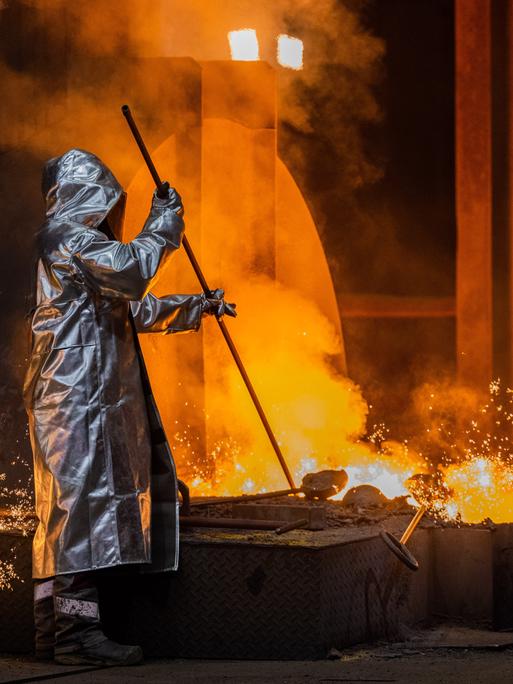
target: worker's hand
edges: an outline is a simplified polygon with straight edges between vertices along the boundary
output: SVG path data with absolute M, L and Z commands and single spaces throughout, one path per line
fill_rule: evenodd
M 170 187 L 168 182 L 166 180 L 159 189 L 155 190 L 153 201 L 154 206 L 170 208 L 179 215 L 182 216 L 184 212 L 182 200 L 180 195 L 174 188 Z
M 210 296 L 204 296 L 202 307 L 202 313 L 205 315 L 214 315 L 221 318 L 225 314 L 233 317 L 237 317 L 236 308 L 236 304 L 224 302 L 224 289 L 217 289 L 210 291 Z

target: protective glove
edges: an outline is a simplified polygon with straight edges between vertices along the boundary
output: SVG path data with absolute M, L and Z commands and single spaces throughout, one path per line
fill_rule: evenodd
M 214 315 L 221 318 L 225 314 L 233 317 L 237 317 L 236 308 L 236 304 L 224 302 L 224 289 L 217 289 L 210 292 L 210 297 L 203 295 L 202 308 L 202 315 Z
M 182 216 L 184 212 L 182 200 L 180 194 L 173 188 L 169 184 L 166 180 L 159 189 L 155 190 L 153 197 L 153 205 L 159 207 L 169 207 L 178 215 Z

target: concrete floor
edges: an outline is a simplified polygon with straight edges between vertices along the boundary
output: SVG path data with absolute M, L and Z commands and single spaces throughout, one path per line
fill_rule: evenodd
M 59 680 L 60 684 L 88 683 L 93 684 L 113 684 L 117 682 L 153 684 L 167 683 L 180 684 L 300 684 L 339 682 L 354 684 L 361 682 L 393 682 L 413 684 L 492 684 L 513 681 L 513 647 L 457 648 L 418 648 L 403 645 L 362 647 L 348 650 L 334 659 L 314 662 L 268 661 L 151 661 L 137 667 L 102 669 L 68 668 L 55 665 L 44 665 L 30 660 L 10 657 L 0 658 L 0 684 Z

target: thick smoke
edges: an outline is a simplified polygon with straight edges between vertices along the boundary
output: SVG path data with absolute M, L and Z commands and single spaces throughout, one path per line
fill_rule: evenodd
M 337 147 L 344 157 L 343 167 L 347 183 L 354 188 L 379 177 L 379 171 L 363 150 L 361 124 L 378 121 L 381 115 L 371 89 L 379 75 L 380 61 L 384 52 L 384 43 L 366 30 L 361 20 L 367 4 L 325 0 L 273 1 L 227 0 L 221 3 L 204 0 L 145 2 L 141 0 L 126 0 L 122 6 L 102 0 L 77 0 L 71 3 L 66 0 L 4 0 L 0 9 L 0 27 L 7 31 L 14 26 L 24 31 L 17 51 L 4 47 L 1 68 L 3 92 L 9 95 L 2 108 L 12 114 L 4 131 L 4 143 L 36 145 L 45 122 L 37 120 L 37 110 L 51 99 L 55 116 L 68 97 L 77 97 L 77 111 L 87 112 L 87 107 L 101 107 L 101 97 L 92 60 L 96 57 L 191 57 L 196 60 L 229 59 L 228 31 L 248 27 L 255 28 L 260 44 L 260 58 L 276 65 L 276 38 L 279 33 L 288 33 L 303 40 L 305 48 L 305 69 L 292 73 L 280 68 L 280 121 L 300 131 L 319 134 L 314 121 L 316 115 L 321 114 L 325 125 L 325 143 Z M 66 78 L 66 71 L 81 66 L 88 70 L 90 81 L 88 86 L 77 87 Z M 344 75 L 333 81 L 334 69 Z M 67 62 L 61 59 L 64 50 Z
M 123 121 L 112 127 L 96 125 L 104 118 L 104 97 L 118 91 L 120 102 L 124 92 L 123 67 L 133 57 L 190 57 L 197 60 L 229 59 L 227 33 L 231 30 L 249 27 L 256 29 L 260 44 L 260 57 L 276 65 L 276 36 L 283 32 L 304 40 L 305 68 L 297 73 L 278 68 L 279 126 L 279 151 L 301 186 L 319 198 L 318 206 L 336 194 L 352 205 L 355 190 L 377 180 L 382 172 L 364 149 L 362 127 L 380 121 L 380 112 L 372 92 L 385 46 L 364 27 L 365 3 L 337 2 L 333 0 L 291 2 L 207 1 L 145 3 L 140 0 L 128 0 L 122 4 L 95 0 L 78 0 L 72 3 L 62 0 L 4 2 L 0 14 L 0 27 L 5 38 L 0 73 L 5 94 L 2 115 L 4 150 L 25 150 L 39 159 L 59 153 L 74 137 L 75 128 L 95 130 L 95 151 L 117 170 L 125 168 L 125 147 L 119 143 Z M 347 452 L 365 431 L 366 405 L 353 383 L 335 375 L 325 359 L 332 347 L 324 318 L 314 309 L 308 315 L 316 327 L 312 339 L 319 343 L 319 352 L 310 349 L 304 360 L 303 377 L 327 393 L 317 414 L 315 392 L 311 396 L 293 377 L 302 353 L 299 346 L 292 366 L 286 351 L 274 352 L 276 364 L 281 364 L 284 382 L 280 383 L 277 376 L 269 379 L 267 404 L 273 404 L 272 396 L 284 391 L 288 375 L 292 381 L 284 399 L 296 412 L 301 428 L 288 435 L 289 453 L 299 474 L 304 457 L 318 457 L 318 464 L 342 465 L 341 450 Z M 263 300 L 276 302 L 267 316 L 281 321 L 284 310 L 295 304 L 307 313 L 309 306 L 296 292 L 274 291 L 272 285 L 253 284 Z M 154 85 L 146 72 L 129 85 L 144 99 L 146 90 Z M 308 438 L 308 432 L 322 434 L 318 426 L 308 427 L 315 416 L 327 423 L 322 442 Z M 339 159 L 337 174 L 322 173 L 324 157 Z M 251 306 L 251 295 L 240 286 L 240 301 Z M 314 144 L 313 154 L 305 155 L 301 137 Z M 234 402 L 238 397 L 236 381 L 231 379 L 230 393 Z M 321 229 L 326 228 L 323 212 L 314 217 Z M 9 32 L 23 36 L 19 45 L 8 39 Z M 109 74 L 109 60 L 116 64 L 115 79 Z M 285 440 L 285 431 L 278 415 L 274 417 Z M 255 360 L 254 375 L 265 375 Z M 261 448 L 259 439 L 250 448 Z M 248 441 L 238 437 L 245 449 Z M 134 77 L 127 67 L 127 79 Z M 371 452 L 360 447 L 369 457 Z

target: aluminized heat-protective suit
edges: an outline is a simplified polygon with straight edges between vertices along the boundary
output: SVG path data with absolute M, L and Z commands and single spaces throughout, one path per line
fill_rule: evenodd
M 149 293 L 158 271 L 180 245 L 184 227 L 179 197 L 172 191 L 166 201 L 154 198 L 148 219 L 139 235 L 127 245 L 109 238 L 98 226 L 118 207 L 124 191 L 109 170 L 93 154 L 75 149 L 47 163 L 42 181 L 48 217 L 38 232 L 37 301 L 31 324 L 32 351 L 24 388 L 35 467 L 36 510 L 39 522 L 33 545 L 33 577 L 42 578 L 123 564 L 144 563 L 151 570 L 176 570 L 178 559 L 178 501 L 175 468 L 151 393 L 135 332 L 179 332 L 199 329 L 204 295 L 180 295 L 158 298 Z

